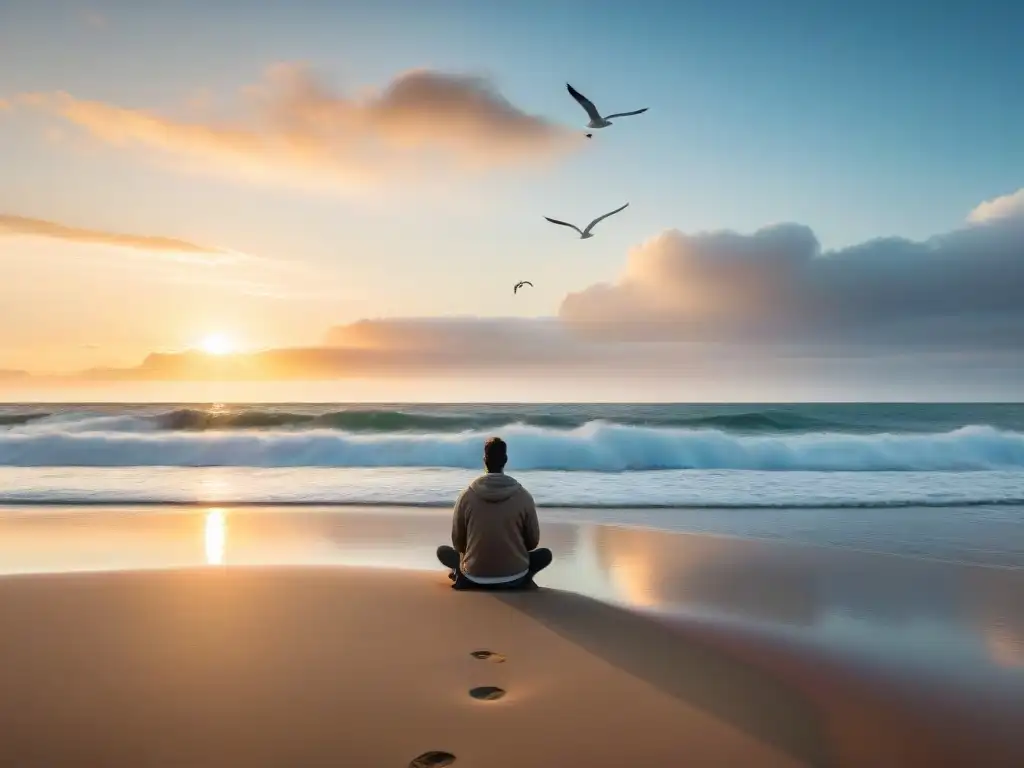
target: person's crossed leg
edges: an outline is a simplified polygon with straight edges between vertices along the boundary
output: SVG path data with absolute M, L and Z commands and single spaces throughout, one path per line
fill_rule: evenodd
M 553 554 L 549 548 L 538 548 L 528 553 L 529 561 L 528 571 L 525 575 L 514 581 L 491 583 L 477 583 L 460 571 L 460 555 L 452 546 L 442 545 L 437 548 L 437 557 L 441 564 L 450 569 L 449 578 L 454 582 L 457 588 L 494 589 L 520 589 L 533 586 L 533 577 L 553 562 Z

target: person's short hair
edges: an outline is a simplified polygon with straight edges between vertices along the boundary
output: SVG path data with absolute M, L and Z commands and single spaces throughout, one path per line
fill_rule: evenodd
M 484 449 L 484 464 L 488 470 L 499 472 L 503 470 L 507 462 L 507 444 L 499 437 L 492 437 L 485 442 Z

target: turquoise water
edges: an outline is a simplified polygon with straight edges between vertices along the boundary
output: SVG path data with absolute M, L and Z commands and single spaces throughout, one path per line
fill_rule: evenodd
M 567 430 L 597 421 L 641 427 L 711 429 L 742 433 L 805 432 L 878 433 L 944 432 L 967 426 L 988 426 L 1007 431 L 1024 432 L 1024 404 L 955 404 L 819 403 L 795 404 L 607 404 L 435 405 L 255 404 L 208 404 L 38 405 L 0 404 L 0 426 L 86 422 L 99 419 L 122 419 L 105 423 L 108 427 L 122 430 L 151 428 L 164 430 L 259 429 L 333 429 L 361 432 L 457 432 L 463 430 L 488 430 L 516 424 Z

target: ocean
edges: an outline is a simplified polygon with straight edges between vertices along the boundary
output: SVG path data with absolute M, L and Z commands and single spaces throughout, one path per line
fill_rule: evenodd
M 50 506 L 149 505 L 399 506 L 446 507 L 480 469 L 483 439 L 498 434 L 509 442 L 509 471 L 529 487 L 546 517 L 787 540 L 1017 567 L 1024 566 L 1024 404 L 514 405 L 103 404 L 19 405 L 0 405 L 0 504 L 33 514 Z

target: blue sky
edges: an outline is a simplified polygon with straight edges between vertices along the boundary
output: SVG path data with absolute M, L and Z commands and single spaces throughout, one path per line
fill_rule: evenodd
M 272 343 L 306 342 L 331 323 L 394 315 L 554 315 L 564 295 L 621 274 L 628 250 L 672 227 L 688 232 L 726 228 L 746 232 L 787 220 L 809 225 L 827 250 L 895 234 L 919 240 L 960 227 L 974 206 L 1024 186 L 1024 49 L 1020 44 L 1024 8 L 1012 3 L 824 2 L 472 2 L 459 0 L 346 2 L 59 2 L 0 0 L 0 100 L 24 93 L 65 91 L 79 98 L 175 115 L 191 100 L 213 96 L 223 105 L 276 61 L 305 61 L 344 91 L 382 85 L 411 67 L 487 75 L 517 108 L 581 129 L 586 117 L 563 89 L 567 80 L 610 111 L 648 106 L 650 111 L 597 134 L 592 145 L 539 173 L 499 173 L 444 184 L 442 195 L 392 189 L 385 197 L 323 194 L 179 172 L 93 141 L 67 126 L 45 134 L 33 116 L 0 112 L 1 211 L 103 229 L 172 235 L 311 265 L 330 274 L 337 296 L 308 306 Z M 542 221 L 544 214 L 581 222 L 628 201 L 632 206 L 584 244 Z M 190 328 L 163 341 L 157 328 L 110 345 L 125 353 L 187 342 Z M 539 286 L 527 296 L 512 297 L 505 285 L 529 277 Z M 46 344 L 59 344 L 60 326 L 53 323 Z M 15 351 L 29 343 L 25 335 L 7 343 Z
M 5 90 L 61 90 L 124 103 L 172 109 L 195 88 L 228 93 L 255 79 L 269 61 L 306 60 L 344 82 L 381 83 L 403 69 L 419 66 L 491 74 L 508 98 L 525 109 L 570 122 L 580 116 L 561 86 L 568 79 L 605 104 L 653 105 L 644 122 L 607 140 L 605 155 L 553 181 L 561 192 L 603 204 L 595 189 L 612 185 L 628 197 L 643 194 L 647 208 L 665 225 L 748 229 L 785 218 L 811 223 L 827 245 L 845 245 L 883 233 L 922 237 L 953 226 L 980 200 L 1017 189 L 1024 150 L 1019 139 L 1024 127 L 1024 54 L 1019 43 L 1024 11 L 1014 3 L 662 2 L 438 2 L 252 3 L 54 3 L 6 1 L 0 35 Z M 104 18 L 102 28 L 82 27 L 88 13 Z

